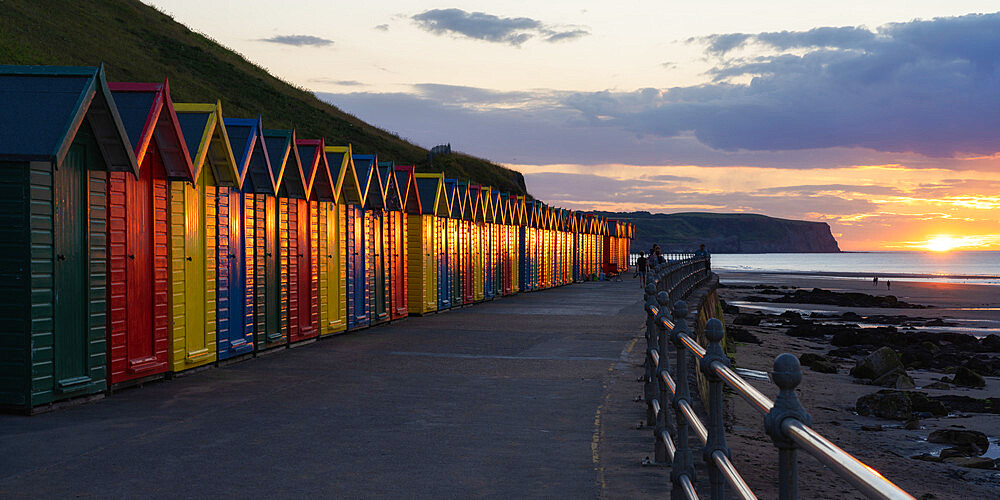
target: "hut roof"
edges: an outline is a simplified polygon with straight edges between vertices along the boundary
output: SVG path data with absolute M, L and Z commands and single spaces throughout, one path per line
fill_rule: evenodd
M 264 129 L 262 133 L 264 137 L 272 176 L 274 180 L 277 194 L 288 197 L 297 198 L 305 198 L 306 194 L 304 182 L 304 176 L 297 148 L 293 146 L 296 140 L 295 130 L 269 129 Z
M 276 182 L 273 176 L 260 117 L 253 119 L 225 118 L 224 123 L 239 174 L 241 179 L 240 183 L 243 191 L 248 192 L 276 194 L 275 186 Z
M 193 179 L 197 181 L 200 177 L 206 162 L 212 171 L 219 185 L 240 188 L 240 178 L 222 117 L 221 100 L 214 103 L 176 103 L 175 109 L 192 162 Z
M 338 204 L 362 205 L 364 201 L 358 181 L 352 159 L 352 148 L 349 143 L 347 146 L 327 146 L 324 151 L 334 184 L 335 200 Z
M 169 92 L 169 85 L 166 80 L 162 83 L 112 82 L 108 84 L 136 159 L 136 164 L 140 169 L 150 144 L 154 139 L 168 180 L 193 180 L 192 164 Z
M 61 165 L 85 118 L 93 130 L 107 169 L 113 171 L 127 171 L 137 175 L 138 166 L 129 139 L 106 81 L 103 67 L 32 66 L 0 65 L 0 125 L 0 160 L 21 161 L 54 161 L 57 166 Z
M 448 199 L 444 191 L 444 178 L 443 173 L 415 173 L 419 196 L 423 214 L 429 214 L 439 216 L 446 216 L 450 214 L 450 206 L 448 203 Z
M 394 167 L 394 172 L 397 184 L 399 187 L 403 205 L 407 214 L 422 214 L 421 199 L 415 175 L 415 168 L 412 164 L 408 166 L 398 166 Z

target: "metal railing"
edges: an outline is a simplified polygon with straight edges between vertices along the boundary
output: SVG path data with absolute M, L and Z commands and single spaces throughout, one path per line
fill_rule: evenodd
M 647 425 L 654 428 L 654 461 L 671 466 L 672 498 L 698 499 L 693 453 L 699 451 L 708 470 L 711 499 L 725 499 L 727 484 L 740 498 L 757 499 L 731 461 L 731 454 L 726 442 L 723 414 L 723 384 L 728 386 L 764 416 L 764 429 L 779 451 L 779 499 L 798 499 L 797 451 L 802 448 L 870 498 L 909 499 L 914 498 L 877 472 L 830 442 L 810 427 L 811 420 L 794 391 L 803 378 L 798 358 L 785 352 L 775 359 L 771 378 L 780 390 L 774 402 L 751 385 L 733 370 L 721 344 L 725 326 L 716 318 L 706 323 L 707 349 L 692 338 L 687 322 L 689 311 L 684 299 L 696 288 L 711 278 L 709 258 L 701 257 L 652 266 L 648 272 L 645 293 L 647 355 L 646 359 L 645 396 L 647 403 Z M 708 383 L 708 426 L 702 423 L 691 404 L 689 356 L 697 358 L 700 371 Z M 702 445 L 701 450 L 691 450 L 689 438 L 692 430 Z M 668 348 L 672 344 L 676 362 L 671 374 Z

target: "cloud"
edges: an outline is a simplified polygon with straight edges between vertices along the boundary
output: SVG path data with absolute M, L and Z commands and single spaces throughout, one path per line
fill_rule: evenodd
M 319 47 L 331 45 L 335 42 L 334 41 L 319 37 L 308 35 L 280 35 L 264 39 L 260 39 L 258 41 L 296 46 L 312 46 Z
M 369 84 L 360 81 L 354 80 L 344 80 L 329 78 L 314 78 L 310 79 L 311 82 L 328 84 L 340 86 L 351 87 L 362 87 L 369 86 Z
M 389 25 L 387 24 L 381 24 L 380 25 L 376 25 L 373 29 L 384 32 L 389 31 Z
M 589 31 L 580 27 L 561 28 L 548 25 L 538 20 L 525 17 L 502 17 L 482 12 L 469 12 L 454 8 L 432 9 L 411 17 L 418 27 L 434 34 L 449 34 L 496 43 L 500 43 L 518 46 L 537 36 L 550 43 L 575 39 L 590 35 Z
M 635 133 L 673 137 L 689 131 L 712 149 L 765 151 L 846 147 L 858 147 L 887 152 L 913 152 L 932 157 L 950 157 L 961 154 L 989 154 L 1000 150 L 1000 95 L 1000 13 L 887 24 L 873 31 L 865 28 L 817 28 L 810 31 L 714 35 L 703 40 L 710 55 L 724 55 L 735 49 L 756 44 L 772 51 L 751 57 L 722 59 L 710 73 L 714 80 L 707 84 L 652 92 L 649 88 L 632 92 L 594 92 L 577 94 L 566 101 L 592 122 L 624 128 Z

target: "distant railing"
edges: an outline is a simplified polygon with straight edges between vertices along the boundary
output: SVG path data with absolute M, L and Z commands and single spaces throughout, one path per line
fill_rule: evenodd
M 710 319 L 705 326 L 709 346 L 705 349 L 693 339 L 687 324 L 688 306 L 684 300 L 695 288 L 711 279 L 710 260 L 706 257 L 692 258 L 652 265 L 646 275 L 645 306 L 647 314 L 646 337 L 647 342 L 645 399 L 647 403 L 647 425 L 654 427 L 654 461 L 671 466 L 672 499 L 697 499 L 696 478 L 689 436 L 692 429 L 702 444 L 700 451 L 709 473 L 711 499 L 726 499 L 726 484 L 740 497 L 746 499 L 757 498 L 731 462 L 730 450 L 726 444 L 723 416 L 722 385 L 726 384 L 764 416 L 764 429 L 779 451 L 779 496 L 782 500 L 798 498 L 796 450 L 803 449 L 871 498 L 912 499 L 910 495 L 877 472 L 841 449 L 812 429 L 810 416 L 801 405 L 794 391 L 803 377 L 797 357 L 787 353 L 779 355 L 774 362 L 771 378 L 780 389 L 777 399 L 772 401 L 733 371 L 721 345 L 725 326 L 717 319 Z M 696 356 L 702 374 L 708 382 L 708 426 L 702 423 L 691 404 L 688 355 Z M 668 347 L 672 343 L 676 359 L 675 367 L 671 376 Z M 673 415 L 666 409 L 667 404 L 674 409 Z

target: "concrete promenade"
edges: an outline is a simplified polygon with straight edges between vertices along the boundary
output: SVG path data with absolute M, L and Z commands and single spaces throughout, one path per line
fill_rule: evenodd
M 0 415 L 0 498 L 89 496 L 110 497 L 299 497 L 308 495 L 344 498 L 381 497 L 536 497 L 583 498 L 629 496 L 628 487 L 608 494 L 603 451 L 635 466 L 632 472 L 664 484 L 663 470 L 639 470 L 638 460 L 651 449 L 648 432 L 629 429 L 643 414 L 642 406 L 625 398 L 641 393 L 641 383 L 619 387 L 613 398 L 609 386 L 616 370 L 633 378 L 640 371 L 620 361 L 641 336 L 644 320 L 638 283 L 628 278 L 623 282 L 586 283 L 526 294 L 343 335 L 279 353 L 117 393 L 105 400 L 31 417 Z M 620 421 L 608 430 L 608 414 L 616 413 Z M 632 442 L 603 442 L 616 435 Z

